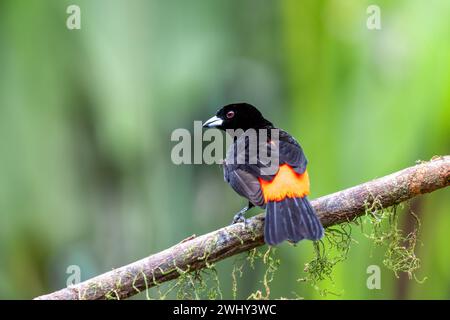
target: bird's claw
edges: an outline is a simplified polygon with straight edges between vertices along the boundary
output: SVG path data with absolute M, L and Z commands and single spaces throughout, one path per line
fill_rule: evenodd
M 247 219 L 245 219 L 244 215 L 239 213 L 235 215 L 232 221 L 231 225 L 238 223 L 244 223 L 244 227 L 247 226 Z
M 245 219 L 245 213 L 251 208 L 250 204 L 249 206 L 245 207 L 242 209 L 236 214 L 235 215 L 232 221 L 231 225 L 238 223 L 244 223 L 244 228 L 247 224 L 247 219 Z
M 233 217 L 232 224 L 240 223 L 241 222 L 245 222 L 245 218 L 244 218 L 243 214 L 239 213 L 237 214 Z

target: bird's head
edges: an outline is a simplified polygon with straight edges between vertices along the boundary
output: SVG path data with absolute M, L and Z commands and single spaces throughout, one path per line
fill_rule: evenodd
M 272 123 L 265 119 L 257 108 L 250 104 L 246 103 L 233 103 L 223 107 L 217 112 L 215 116 L 206 121 L 202 126 L 206 128 L 217 128 L 223 130 L 231 129 L 235 130 L 240 129 L 244 130 L 271 127 Z

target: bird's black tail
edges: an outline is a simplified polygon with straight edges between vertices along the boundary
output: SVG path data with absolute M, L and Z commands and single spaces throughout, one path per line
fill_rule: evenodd
M 265 228 L 264 235 L 266 243 L 270 245 L 277 245 L 285 240 L 289 240 L 295 243 L 303 239 L 318 240 L 323 237 L 324 233 L 323 227 L 320 221 L 306 196 L 305 197 L 287 198 L 281 201 L 269 201 L 266 206 Z

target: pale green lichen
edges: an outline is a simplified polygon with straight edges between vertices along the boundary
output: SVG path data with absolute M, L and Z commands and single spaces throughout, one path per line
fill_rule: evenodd
M 270 299 L 270 284 L 273 280 L 275 274 L 279 267 L 280 263 L 280 259 L 277 258 L 275 254 L 276 250 L 274 247 L 269 246 L 265 252 L 260 251 L 254 248 L 249 256 L 250 266 L 254 269 L 255 260 L 260 258 L 266 267 L 263 278 L 260 282 L 263 284 L 264 294 L 260 289 L 249 295 L 247 299 L 264 300 Z
M 375 201 L 369 206 L 367 206 L 366 213 L 362 220 L 361 224 L 364 235 L 373 242 L 374 247 L 385 247 L 386 249 L 384 256 L 383 263 L 387 268 L 393 271 L 396 277 L 399 277 L 399 273 L 406 273 L 410 279 L 414 279 L 419 282 L 423 282 L 426 278 L 422 280 L 418 280 L 415 273 L 420 267 L 421 262 L 415 252 L 421 225 L 420 220 L 416 214 L 410 209 L 405 210 L 414 221 L 412 231 L 406 234 L 399 227 L 398 209 L 404 209 L 403 205 L 388 207 L 390 208 L 383 208 L 379 201 Z M 368 231 L 364 230 L 365 225 L 369 225 Z
M 395 206 L 384 208 L 378 198 L 374 198 L 372 202 L 367 202 L 366 207 L 365 214 L 353 222 L 360 226 L 362 234 L 372 241 L 373 247 L 381 247 L 386 248 L 383 260 L 383 264 L 389 269 L 393 271 L 397 278 L 401 272 L 406 273 L 410 279 L 414 278 L 416 281 L 421 282 L 426 279 L 418 280 L 415 273 L 420 266 L 420 259 L 416 256 L 415 252 L 420 226 L 420 220 L 411 210 L 407 210 L 410 215 L 414 218 L 415 223 L 412 231 L 406 234 L 399 228 L 398 208 L 403 206 Z M 332 272 L 336 264 L 343 261 L 347 258 L 351 243 L 356 241 L 351 236 L 352 226 L 348 223 L 344 223 L 337 226 L 331 227 L 326 230 L 326 235 L 324 239 L 314 243 L 314 251 L 315 255 L 312 261 L 305 264 L 305 268 L 306 276 L 297 280 L 299 281 L 308 282 L 323 296 L 329 294 L 338 294 L 329 290 L 320 288 L 319 283 L 326 279 L 333 282 Z
M 383 208 L 378 198 L 366 203 L 366 214 L 354 221 L 327 228 L 324 239 L 313 243 L 314 253 L 313 259 L 305 264 L 304 270 L 306 274 L 297 281 L 309 283 L 322 297 L 329 294 L 340 295 L 328 289 L 321 288 L 321 284 L 325 279 L 333 283 L 333 271 L 335 266 L 347 258 L 352 243 L 356 242 L 352 237 L 352 223 L 359 224 L 362 233 L 373 243 L 373 247 L 385 247 L 386 249 L 382 263 L 397 276 L 402 272 L 407 273 L 409 277 L 417 280 L 415 273 L 420 266 L 420 259 L 415 255 L 415 251 L 420 224 L 418 217 L 410 209 L 408 213 L 414 217 L 415 223 L 413 230 L 405 235 L 399 227 L 398 214 L 398 206 Z M 221 290 L 219 278 L 215 265 L 208 260 L 215 247 L 215 241 L 210 241 L 199 260 L 205 262 L 205 268 L 201 270 L 192 270 L 188 265 L 184 270 L 176 266 L 176 261 L 173 262 L 174 267 L 167 270 L 160 270 L 162 275 L 166 275 L 172 272 L 178 272 L 178 278 L 168 283 L 163 284 L 157 283 L 154 275 L 152 282 L 155 286 L 159 299 L 166 299 L 171 293 L 178 299 L 221 299 L 223 295 Z M 259 281 L 263 287 L 248 295 L 248 299 L 271 299 L 271 284 L 280 264 L 280 259 L 276 257 L 276 249 L 270 246 L 263 249 L 252 249 L 245 255 L 238 256 L 234 261 L 231 276 L 231 297 L 236 300 L 238 296 L 238 282 L 244 275 L 245 266 L 255 271 L 256 264 L 261 262 L 265 267 L 263 278 Z M 118 294 L 113 289 L 108 298 L 117 298 Z M 301 298 L 298 294 L 293 292 L 295 300 Z M 148 284 L 143 274 L 147 289 Z M 133 282 L 133 288 L 138 291 Z M 146 293 L 149 300 L 148 288 Z
M 243 274 L 243 270 L 244 264 L 238 265 L 235 263 L 234 262 L 231 275 L 232 277 L 232 296 L 233 300 L 236 300 L 237 299 L 238 287 L 238 279 L 242 278 Z
M 328 289 L 324 289 L 319 286 L 319 283 L 326 279 L 331 281 L 333 283 L 332 273 L 336 264 L 343 261 L 347 258 L 351 243 L 354 241 L 351 235 L 352 228 L 347 222 L 338 226 L 327 228 L 324 239 L 313 243 L 314 251 L 314 258 L 309 262 L 305 264 L 304 271 L 307 274 L 303 277 L 298 279 L 296 281 L 309 283 L 321 296 L 325 296 L 328 294 L 341 295 L 337 293 Z

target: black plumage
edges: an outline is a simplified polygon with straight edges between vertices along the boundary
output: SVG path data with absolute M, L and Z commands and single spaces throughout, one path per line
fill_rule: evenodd
M 240 195 L 249 201 L 249 206 L 238 213 L 234 220 L 239 220 L 247 209 L 253 206 L 258 206 L 266 209 L 265 229 L 264 234 L 266 243 L 273 245 L 278 244 L 285 240 L 297 242 L 303 239 L 318 240 L 323 236 L 324 230 L 315 212 L 306 196 L 298 197 L 287 197 L 279 201 L 265 200 L 264 191 L 261 186 L 261 180 L 271 182 L 276 176 L 281 165 L 286 164 L 300 175 L 306 172 L 307 160 L 299 143 L 286 131 L 274 127 L 272 123 L 264 118 L 260 112 L 252 105 L 244 103 L 238 103 L 225 106 L 217 112 L 216 116 L 206 122 L 204 127 L 216 127 L 223 130 L 241 130 L 240 134 L 234 135 L 234 140 L 227 153 L 223 166 L 225 181 Z M 260 129 L 267 129 L 267 135 L 261 137 L 256 134 L 256 158 L 252 163 L 250 154 L 252 150 L 251 141 L 248 132 L 255 129 L 257 134 Z M 267 160 L 274 156 L 278 158 L 275 169 Z M 259 151 L 264 147 L 270 157 L 262 159 Z M 278 135 L 277 140 L 274 135 Z

